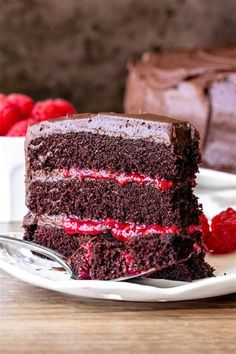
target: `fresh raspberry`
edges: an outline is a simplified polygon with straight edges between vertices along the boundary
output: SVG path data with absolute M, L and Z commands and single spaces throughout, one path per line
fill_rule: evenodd
M 37 121 L 42 121 L 47 119 L 51 119 L 61 117 L 72 114 L 74 114 L 76 111 L 72 104 L 71 104 L 67 101 L 63 99 L 47 99 L 49 100 L 41 101 L 37 102 L 34 107 L 32 113 L 32 117 Z
M 29 117 L 32 111 L 34 104 L 33 100 L 28 96 L 23 94 L 20 94 L 14 93 L 7 96 L 7 100 L 17 106 L 21 114 L 22 118 L 26 118 Z
M 11 103 L 6 99 L 4 99 L 4 98 L 0 100 L 0 135 L 5 135 L 16 121 L 19 119 L 20 115 L 20 113 L 18 109 L 15 105 Z
M 28 126 L 36 122 L 35 121 L 35 120 L 31 118 L 23 120 L 22 120 L 14 124 L 11 128 L 7 134 L 7 136 L 13 137 L 18 136 L 25 136 L 27 132 Z
M 231 208 L 226 209 L 228 210 L 223 211 L 217 215 L 212 219 L 212 223 L 211 227 L 212 231 L 205 237 L 203 239 L 204 242 L 209 251 L 216 254 L 223 254 L 232 252 L 236 250 L 236 211 Z

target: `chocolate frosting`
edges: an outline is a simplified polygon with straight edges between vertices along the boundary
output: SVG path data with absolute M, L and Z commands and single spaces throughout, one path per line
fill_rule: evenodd
M 193 139 L 196 139 L 196 130 L 187 122 L 153 114 L 128 114 L 106 113 L 99 113 L 95 114 L 87 113 L 85 114 L 80 114 L 63 118 L 44 121 L 30 126 L 26 138 L 26 147 L 35 139 L 55 133 L 64 134 L 70 132 L 84 132 L 114 136 L 121 136 L 122 138 L 133 139 L 144 139 L 156 142 L 160 142 L 168 144 L 177 144 L 188 143 L 184 141 L 187 136 Z
M 129 71 L 135 70 L 136 74 L 146 81 L 150 86 L 162 89 L 171 87 L 176 85 L 181 81 L 188 79 L 193 79 L 199 76 L 225 71 L 234 71 L 236 68 L 236 48 L 201 49 L 200 48 L 190 49 L 174 50 L 162 52 L 149 52 L 144 54 L 138 62 L 129 64 Z

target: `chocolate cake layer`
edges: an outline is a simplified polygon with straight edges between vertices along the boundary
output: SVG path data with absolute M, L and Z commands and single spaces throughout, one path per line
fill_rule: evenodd
M 171 50 L 156 52 L 146 53 L 137 61 L 129 64 L 129 76 L 127 81 L 125 101 L 125 109 L 126 113 L 149 112 L 166 115 L 182 120 L 187 120 L 196 127 L 200 134 L 204 166 L 225 171 L 236 173 L 236 149 L 232 149 L 236 132 L 236 111 L 235 107 L 236 77 L 236 47 L 228 48 L 202 49 L 198 48 Z
M 164 279 L 184 281 L 188 282 L 213 276 L 214 268 L 209 265 L 205 260 L 205 254 L 202 252 L 198 253 L 195 253 L 187 260 L 176 265 L 171 266 L 152 274 L 150 277 L 158 279 Z
M 63 230 L 51 227 L 36 227 L 35 232 L 30 232 L 29 226 L 25 227 L 25 233 L 24 238 L 26 241 L 30 241 L 40 245 L 51 249 L 59 253 L 68 258 L 80 247 L 81 243 L 81 239 L 77 235 L 75 236 L 66 234 Z
M 68 261 L 76 275 L 80 278 L 106 280 L 136 274 L 153 268 L 162 269 L 187 259 L 192 254 L 192 240 L 183 236 L 167 235 L 165 236 L 162 235 L 158 236 L 154 236 L 138 237 L 126 243 L 114 244 L 113 242 L 97 240 L 95 238 L 87 244 L 83 244 L 69 259 Z
M 198 224 L 201 211 L 197 199 L 193 194 L 191 184 L 178 185 L 167 191 L 160 191 L 151 185 L 141 186 L 134 184 L 129 184 L 124 186 L 120 186 L 115 183 L 106 181 L 81 181 L 74 179 L 62 179 L 55 182 L 42 182 L 39 180 L 35 180 L 28 185 L 26 203 L 29 209 L 34 213 L 40 215 L 46 214 L 51 215 L 58 215 L 62 214 L 73 215 L 80 219 L 91 220 L 99 220 L 109 217 L 122 222 L 132 222 L 148 224 L 157 224 L 166 226 L 175 225 L 182 228 L 194 224 Z
M 102 170 L 125 172 L 137 172 L 152 177 L 182 179 L 193 176 L 198 169 L 197 165 L 200 160 L 198 148 L 198 132 L 187 123 L 153 115 L 139 116 L 130 116 L 110 114 L 101 114 L 99 115 L 76 116 L 67 120 L 54 120 L 31 126 L 26 141 L 27 168 L 26 175 L 29 180 L 32 171 L 52 171 L 58 168 L 68 168 L 72 167 L 81 169 Z

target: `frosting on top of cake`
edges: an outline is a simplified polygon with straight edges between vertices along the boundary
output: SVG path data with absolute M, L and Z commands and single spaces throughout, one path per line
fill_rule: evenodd
M 67 117 L 45 121 L 31 125 L 28 130 L 26 138 L 26 146 L 31 143 L 32 140 L 52 134 L 63 134 L 71 132 L 81 132 L 105 135 L 130 139 L 144 139 L 156 142 L 162 142 L 168 144 L 175 143 L 179 144 L 184 143 L 188 135 L 188 141 L 196 138 L 196 130 L 187 122 L 163 116 L 159 116 L 154 114 L 128 114 L 106 113 L 86 113 Z
M 232 72 L 236 71 L 236 48 L 223 48 L 205 49 L 196 48 L 192 49 L 180 49 L 155 52 L 148 52 L 144 54 L 141 59 L 136 62 L 129 64 L 129 69 L 134 70 L 136 74 L 140 76 L 143 80 L 148 81 L 151 86 L 162 88 L 166 88 L 175 85 L 184 80 L 194 79 L 199 76 L 209 74 L 208 81 L 211 77 L 211 74 L 215 74 L 225 72 Z

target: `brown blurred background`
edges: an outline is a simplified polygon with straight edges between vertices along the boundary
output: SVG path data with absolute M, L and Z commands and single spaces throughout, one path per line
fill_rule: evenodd
M 231 0 L 0 0 L 0 92 L 6 93 L 15 91 L 22 92 L 32 95 L 35 99 L 61 96 L 74 102 L 80 112 L 89 111 L 123 111 L 122 100 L 126 74 L 126 64 L 129 58 L 136 57 L 144 51 L 154 48 L 185 47 L 198 46 L 213 46 L 236 45 L 236 0 Z

